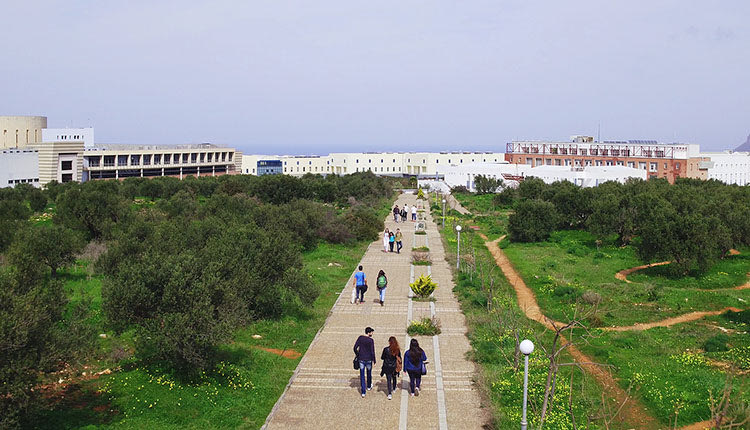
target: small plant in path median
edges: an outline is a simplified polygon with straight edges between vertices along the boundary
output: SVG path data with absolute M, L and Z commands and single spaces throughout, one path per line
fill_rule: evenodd
M 415 282 L 410 284 L 410 288 L 415 295 L 423 298 L 429 296 L 433 293 L 437 286 L 437 284 L 432 280 L 430 275 L 420 275 L 415 281 Z
M 417 194 L 417 199 L 421 199 L 423 200 L 425 199 L 425 195 L 422 189 L 423 188 L 419 188 Z
M 414 247 L 413 246 L 412 251 L 425 252 L 429 252 L 429 248 L 426 246 L 422 246 L 418 247 Z
M 414 251 L 412 254 L 412 265 L 420 266 L 426 266 L 432 264 L 430 256 L 428 252 L 424 252 Z
M 425 317 L 419 320 L 412 320 L 407 328 L 407 333 L 411 336 L 420 335 L 429 336 L 433 336 L 437 335 L 441 333 L 440 324 L 439 320 L 436 317 L 430 318 Z

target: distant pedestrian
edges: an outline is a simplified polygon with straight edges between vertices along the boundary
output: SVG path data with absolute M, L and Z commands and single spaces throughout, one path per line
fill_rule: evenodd
M 403 246 L 402 241 L 403 236 L 399 229 L 397 228 L 395 235 L 395 239 L 397 251 L 400 255 L 400 250 L 401 250 Z
M 401 211 L 401 216 L 402 222 L 406 222 L 407 220 L 407 210 L 404 208 L 402 208 Z
M 388 282 L 387 277 L 384 271 L 380 270 L 377 277 L 376 284 L 379 294 L 379 298 L 381 306 L 385 305 L 384 304 L 385 295 L 385 291 Z
M 365 335 L 360 335 L 356 341 L 353 348 L 355 354 L 359 362 L 361 395 L 364 398 L 366 394 L 366 390 L 372 390 L 372 366 L 376 362 L 374 345 L 374 341 L 372 338 L 372 334 L 375 330 L 370 327 L 365 327 Z M 366 372 L 366 381 L 365 378 L 365 370 Z
M 360 265 L 354 275 L 354 281 L 353 281 L 355 288 L 355 296 L 354 303 L 357 304 L 364 302 L 364 295 L 367 290 L 367 279 L 365 274 L 363 271 L 363 267 L 364 266 Z
M 381 376 L 386 376 L 387 382 L 387 396 L 388 400 L 392 400 L 392 393 L 396 388 L 397 380 L 397 376 L 400 371 L 400 366 L 402 362 L 400 347 L 395 337 L 391 336 L 389 339 L 389 345 L 384 348 L 381 355 L 382 365 L 381 372 Z
M 394 221 L 398 223 L 398 219 L 400 214 L 400 210 L 397 204 L 393 209 L 393 215 Z
M 412 339 L 410 343 L 410 348 L 405 352 L 403 361 L 405 369 L 409 375 L 410 381 L 410 395 L 414 396 L 416 391 L 418 395 L 421 385 L 421 379 L 423 372 L 423 367 L 427 359 L 425 352 L 420 348 L 417 339 Z
M 417 219 L 417 209 L 416 204 L 414 207 L 413 205 L 411 209 L 412 217 L 412 221 L 416 221 Z
M 383 234 L 383 252 L 388 252 L 390 239 L 390 234 L 389 229 L 386 228 Z
M 407 214 L 407 217 L 410 212 L 410 208 L 409 208 L 408 204 L 404 204 L 403 208 L 404 210 Z
M 390 232 L 389 235 L 389 252 L 393 252 L 394 250 L 395 240 L 395 236 L 394 232 Z

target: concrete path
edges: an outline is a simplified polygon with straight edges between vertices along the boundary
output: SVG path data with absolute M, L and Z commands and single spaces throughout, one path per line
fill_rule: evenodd
M 269 416 L 264 429 L 377 428 L 422 429 L 481 429 L 490 415 L 481 408 L 479 395 L 472 382 L 475 374 L 475 365 L 465 358 L 470 349 L 464 316 L 452 292 L 453 286 L 451 272 L 436 225 L 428 214 L 427 219 L 427 235 L 414 235 L 414 222 L 395 223 L 390 215 L 386 220 L 386 227 L 392 230 L 400 227 L 404 235 L 404 245 L 401 254 L 382 252 L 382 238 L 371 244 L 360 262 L 371 285 L 365 296 L 365 304 L 350 305 L 352 278 L 344 287 L 325 324 L 310 346 L 291 379 L 288 386 Z M 421 394 L 411 398 L 408 393 L 408 376 L 404 373 L 392 400 L 387 400 L 386 380 L 379 376 L 381 367 L 380 356 L 389 336 L 396 336 L 403 350 L 407 349 L 410 339 L 405 332 L 408 321 L 432 315 L 438 316 L 442 326 L 442 334 L 434 337 L 417 337 L 428 358 L 428 374 L 422 378 Z M 352 346 L 367 325 L 373 327 L 377 362 L 373 367 L 373 389 L 363 399 L 359 392 L 359 372 L 352 368 Z M 410 300 L 409 283 L 421 274 L 430 274 L 438 284 L 434 302 L 415 302 Z M 411 250 L 412 246 L 429 246 L 433 266 L 411 266 Z M 385 270 L 389 280 L 384 307 L 379 305 L 375 279 L 379 269 Z M 407 202 L 411 206 L 417 202 L 415 195 L 400 195 L 396 203 L 400 206 Z

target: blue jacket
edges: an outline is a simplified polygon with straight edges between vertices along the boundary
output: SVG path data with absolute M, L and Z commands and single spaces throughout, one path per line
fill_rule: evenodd
M 421 367 L 423 362 L 427 360 L 426 354 L 422 350 L 422 356 L 417 364 L 413 364 L 410 358 L 410 351 L 408 350 L 404 353 L 403 364 L 404 370 L 409 371 L 416 371 L 421 372 Z

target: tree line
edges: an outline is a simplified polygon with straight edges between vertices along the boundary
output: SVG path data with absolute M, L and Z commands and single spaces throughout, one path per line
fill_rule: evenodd
M 159 364 L 186 378 L 214 366 L 218 346 L 231 338 L 235 330 L 252 321 L 303 311 L 320 293 L 302 264 L 302 252 L 314 249 L 319 242 L 340 243 L 376 239 L 384 224 L 374 207 L 393 194 L 390 182 L 367 172 L 344 176 L 231 176 L 178 179 L 170 178 L 112 180 L 60 184 L 52 182 L 43 191 L 26 185 L 0 191 L 0 367 L 0 427 L 19 425 L 30 402 L 40 373 L 56 370 L 65 365 L 91 358 L 97 331 L 133 332 L 136 358 L 143 364 Z M 95 261 L 94 272 L 102 278 L 102 326 L 92 326 L 89 303 L 85 300 L 71 307 L 58 271 L 74 262 L 78 254 L 93 242 L 105 250 Z
M 632 245 L 641 259 L 646 262 L 665 260 L 674 262 L 668 268 L 676 275 L 704 272 L 733 248 L 750 245 L 750 187 L 727 185 L 715 180 L 679 179 L 671 186 L 666 180 L 656 179 L 649 180 L 631 179 L 625 183 L 607 182 L 592 188 L 583 188 L 566 181 L 546 184 L 539 178 L 528 178 L 521 182 L 517 189 L 506 188 L 494 196 L 494 204 L 513 207 L 514 211 L 508 222 L 509 237 L 511 241 L 530 242 L 546 240 L 554 230 L 576 229 L 589 231 L 600 240 L 611 240 L 620 246 Z

